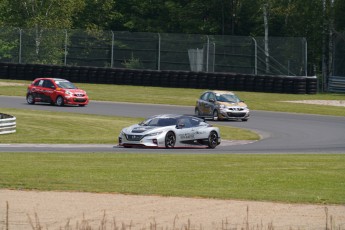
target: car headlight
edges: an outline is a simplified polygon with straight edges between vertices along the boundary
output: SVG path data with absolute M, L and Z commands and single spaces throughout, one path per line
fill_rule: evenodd
M 65 93 L 71 96 L 72 94 L 73 96 L 73 93 L 69 91 L 65 91 Z
M 145 135 L 147 136 L 157 136 L 161 134 L 162 132 L 161 130 L 160 132 L 156 132 Z

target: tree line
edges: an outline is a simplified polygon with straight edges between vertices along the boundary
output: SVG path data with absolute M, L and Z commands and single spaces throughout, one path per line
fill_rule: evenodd
M 93 0 L 0 0 L 0 27 L 41 28 L 70 29 L 103 30 L 141 32 L 181 33 L 194 34 L 256 36 L 305 37 L 308 42 L 308 62 L 316 66 L 316 70 L 326 76 L 331 72 L 332 35 L 345 31 L 345 19 L 343 15 L 345 11 L 345 0 L 339 0 L 212 0 Z

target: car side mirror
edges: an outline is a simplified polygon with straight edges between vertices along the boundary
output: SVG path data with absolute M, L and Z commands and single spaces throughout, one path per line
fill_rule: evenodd
M 214 103 L 215 101 L 215 99 L 211 99 L 213 98 L 209 99 L 209 102 Z
M 185 124 L 182 123 L 177 125 L 176 126 L 177 129 L 181 129 L 185 127 Z

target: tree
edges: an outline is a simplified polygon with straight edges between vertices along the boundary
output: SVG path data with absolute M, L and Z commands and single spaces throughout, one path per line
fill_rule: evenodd
M 124 21 L 123 14 L 118 10 L 119 4 L 114 0 L 84 0 L 85 7 L 73 16 L 73 28 L 79 29 L 100 30 L 119 30 L 123 29 L 123 25 L 120 23 Z
M 58 35 L 50 30 L 55 29 L 67 29 L 71 27 L 72 23 L 72 16 L 77 12 L 84 7 L 83 0 L 3 0 L 0 6 L 0 11 L 2 12 L 0 20 L 4 26 L 10 26 L 25 29 L 20 31 L 20 32 L 25 34 L 28 38 L 32 38 L 34 45 L 28 44 L 27 47 L 27 54 L 26 62 L 51 63 L 57 63 L 58 57 L 62 55 L 61 46 L 60 47 L 61 40 L 64 40 L 64 35 L 61 33 Z M 41 46 L 44 42 L 45 46 Z M 35 50 L 31 50 L 33 46 Z M 45 52 L 41 52 L 43 48 Z M 25 50 L 23 54 L 25 57 Z M 26 39 L 30 41 L 32 39 Z
M 335 30 L 340 31 L 345 31 L 345 19 L 344 15 L 345 9 L 345 1 L 341 0 L 334 0 L 334 24 Z
M 69 28 L 72 24 L 72 16 L 84 7 L 84 1 L 82 0 L 14 0 L 2 0 L 2 4 L 0 4 L 0 9 L 2 13 L 0 17 L 4 25 L 16 27 L 27 28 L 37 27 L 46 28 Z

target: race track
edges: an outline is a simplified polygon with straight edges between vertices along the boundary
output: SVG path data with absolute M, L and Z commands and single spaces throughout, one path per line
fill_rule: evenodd
M 233 154 L 242 153 L 273 153 L 277 154 L 290 153 L 345 153 L 345 117 L 312 115 L 258 111 L 252 111 L 251 117 L 248 122 L 221 121 L 217 122 L 211 122 L 215 125 L 228 125 L 253 130 L 257 132 L 262 136 L 262 140 L 250 143 L 235 141 L 225 141 L 215 149 L 197 149 L 193 150 L 189 149 L 175 149 L 171 150 L 159 149 L 130 149 L 120 148 L 114 145 L 35 145 L 26 144 L 12 145 L 0 142 L 0 151 L 4 152 L 25 151 L 33 152 L 46 151 L 53 151 L 64 152 L 68 151 L 79 152 L 138 152 L 143 153 L 147 152 L 172 153 L 229 153 Z M 109 115 L 131 117 L 147 117 L 152 115 L 166 113 L 193 114 L 194 106 L 178 106 L 124 103 L 102 102 L 92 101 L 87 107 L 69 107 L 71 106 L 60 107 L 40 104 L 32 105 L 28 105 L 23 97 L 16 97 L 0 96 L 0 108 L 11 108 L 43 110 L 69 112 L 73 113 L 94 114 Z

